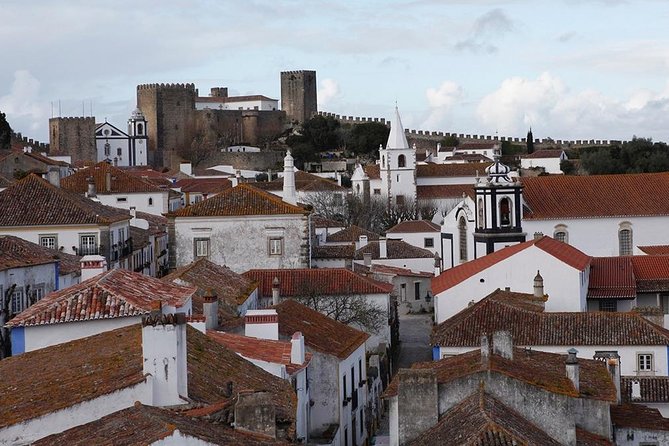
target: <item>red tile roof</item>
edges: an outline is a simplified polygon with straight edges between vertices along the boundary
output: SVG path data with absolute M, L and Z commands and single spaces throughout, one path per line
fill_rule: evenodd
M 416 165 L 416 173 L 417 177 L 474 177 L 478 176 L 482 177 L 486 175 L 485 169 L 491 165 L 491 163 L 462 163 L 438 164 Z
M 635 312 L 544 312 L 528 309 L 527 304 L 517 303 L 519 299 L 509 299 L 507 294 L 517 297 L 524 294 L 497 290 L 475 304 L 466 308 L 435 327 L 431 337 L 432 344 L 444 347 L 478 347 L 483 334 L 501 330 L 510 331 L 515 344 L 525 346 L 622 346 L 626 345 L 639 346 L 659 345 L 669 347 L 669 331 L 650 322 Z M 529 300 L 533 295 L 525 295 Z
M 327 243 L 353 242 L 358 241 L 360 236 L 363 235 L 367 236 L 369 241 L 374 240 L 378 240 L 380 236 L 377 234 L 355 225 L 348 226 L 349 227 L 335 233 L 327 236 Z
M 465 195 L 473 199 L 475 196 L 474 184 L 453 184 L 451 185 L 421 185 L 417 186 L 417 198 L 425 200 L 434 199 L 461 199 Z
M 403 259 L 426 258 L 434 258 L 434 253 L 428 250 L 411 245 L 403 241 L 399 240 L 388 239 L 386 242 L 387 259 Z M 354 259 L 363 260 L 365 253 L 372 253 L 372 259 L 380 259 L 380 250 L 378 241 L 371 241 L 365 246 L 357 250 L 355 253 Z
M 9 187 L 12 183 L 13 182 L 1 175 L 0 176 L 0 188 L 5 188 Z
M 438 423 L 408 444 L 417 446 L 426 445 L 458 446 L 465 445 L 488 446 L 513 445 L 526 445 L 557 446 L 561 444 L 520 414 L 481 389 L 463 400 L 442 415 Z
M 219 331 L 208 330 L 206 335 L 246 358 L 260 360 L 277 364 L 285 365 L 287 372 L 291 375 L 307 367 L 313 354 L 307 352 L 305 356 L 305 361 L 301 364 L 295 364 L 291 362 L 291 341 L 261 339 L 247 336 Z
M 578 427 L 576 427 L 576 446 L 612 446 L 613 444 L 609 439 L 592 433 Z
M 313 214 L 311 217 L 311 221 L 315 228 L 345 228 L 345 223 L 335 220 L 327 218 L 317 214 Z
M 90 167 L 80 170 L 69 176 L 61 179 L 61 187 L 66 190 L 84 195 L 88 190 L 88 179 L 92 177 L 94 181 L 96 189 L 96 193 L 101 195 L 105 194 L 163 192 L 165 189 L 161 189 L 153 183 L 140 177 L 135 176 L 104 161 L 102 161 Z M 110 179 L 109 185 L 107 185 L 107 174 Z
M 636 298 L 637 293 L 637 289 L 631 257 L 623 256 L 618 257 L 592 257 L 587 298 L 614 298 L 629 299 Z
M 185 304 L 195 292 L 196 288 L 166 283 L 154 278 L 122 269 L 114 269 L 62 290 L 51 293 L 18 315 L 7 324 L 11 326 L 29 326 L 134 316 L 138 316 L 150 313 L 156 302 L 162 302 L 171 306 L 179 307 Z
M 195 102 L 225 103 L 232 102 L 240 102 L 261 100 L 266 101 L 278 101 L 277 99 L 273 99 L 263 95 L 246 95 L 242 96 L 229 96 L 225 97 L 221 96 L 212 96 L 198 97 Z
M 168 221 L 167 218 L 161 215 L 151 214 L 140 211 L 136 211 L 136 218 L 146 220 L 149 225 L 148 231 L 153 235 L 156 235 L 167 232 L 167 225 Z
M 15 183 L 0 193 L 0 226 L 29 226 L 44 225 L 48 226 L 65 225 L 107 225 L 111 223 L 131 219 L 127 211 L 106 206 L 82 196 L 51 185 L 45 180 L 35 175 L 29 175 Z
M 0 235 L 0 271 L 13 268 L 17 268 L 54 263 L 58 261 L 55 251 L 27 241 L 14 236 L 4 235 Z
M 621 390 L 622 400 L 626 402 L 649 403 L 669 403 L 669 376 L 623 376 L 621 379 Z M 641 399 L 632 399 L 632 382 L 639 382 Z
M 669 431 L 669 419 L 663 417 L 658 409 L 648 407 L 638 404 L 624 404 L 611 407 L 611 420 L 614 426 L 621 428 L 631 428 L 655 431 Z
M 306 346 L 315 351 L 345 359 L 366 342 L 370 335 L 328 317 L 291 299 L 287 299 L 272 307 L 277 311 L 279 318 L 279 333 L 284 336 L 289 336 L 298 331 L 304 335 Z
M 481 362 L 481 353 L 479 349 L 437 361 L 432 361 L 412 364 L 412 369 L 436 369 L 438 384 L 446 384 L 456 379 L 480 373 L 484 374 L 495 372 L 548 391 L 573 397 L 578 397 L 609 401 L 616 401 L 616 390 L 609 373 L 604 362 L 579 358 L 580 378 L 580 387 L 578 392 L 574 387 L 572 382 L 565 374 L 565 363 L 566 355 L 542 352 L 535 350 L 513 347 L 513 359 L 507 359 L 491 353 L 487 366 Z M 399 381 L 396 374 L 384 394 L 385 398 L 397 395 Z
M 375 179 L 380 179 L 380 165 L 376 164 L 371 164 L 373 165 L 367 165 L 363 167 L 364 172 L 366 173 L 370 180 Z
M 339 185 L 336 181 L 318 176 L 310 173 L 299 170 L 295 172 L 295 185 L 297 191 L 315 191 L 347 191 L 347 189 Z M 283 188 L 283 178 L 278 178 L 270 182 L 261 182 L 253 183 L 254 186 L 263 190 L 270 191 L 281 191 Z
M 646 254 L 651 255 L 669 255 L 669 245 L 654 245 L 650 246 L 639 246 L 638 248 L 643 252 Z
M 396 276 L 419 277 L 426 278 L 433 277 L 433 273 L 427 272 L 415 271 L 409 270 L 411 269 L 379 264 L 372 264 L 370 268 L 356 263 L 354 266 L 355 272 L 361 272 L 375 274 L 391 275 Z
M 524 214 L 524 219 L 549 219 L 639 216 L 648 216 L 669 215 L 669 200 L 657 200 L 657 196 L 669 196 L 669 172 L 659 173 L 607 175 L 577 176 L 542 176 L 520 178 L 524 187 L 523 197 L 530 210 Z
M 553 158 L 560 158 L 564 151 L 560 149 L 541 149 L 527 155 L 523 155 L 520 157 L 524 159 Z
M 439 293 L 456 285 L 471 277 L 532 246 L 535 246 L 577 270 L 582 271 L 589 265 L 591 258 L 572 246 L 562 242 L 553 239 L 547 236 L 544 236 L 540 238 L 513 245 L 471 261 L 467 262 L 445 271 L 432 281 L 432 289 L 435 294 Z
M 355 252 L 355 247 L 353 243 L 345 245 L 326 245 L 316 246 L 312 247 L 312 258 L 317 259 L 353 259 Z
M 298 214 L 308 214 L 305 209 L 285 202 L 275 195 L 258 189 L 247 184 L 241 184 L 233 188 L 228 189 L 208 199 L 182 209 L 175 211 L 172 215 L 176 217 L 221 216 L 275 215 Z
M 260 284 L 260 295 L 266 297 L 272 297 L 272 285 L 275 278 L 279 278 L 280 297 L 298 297 L 303 293 L 310 293 L 316 290 L 319 295 L 331 296 L 353 294 L 386 294 L 392 292 L 392 285 L 374 280 L 343 268 L 325 268 L 321 269 L 256 269 L 245 272 L 243 276 Z
M 181 179 L 177 181 L 175 187 L 180 188 L 182 192 L 186 193 L 197 192 L 205 194 L 216 194 L 232 187 L 232 182 L 226 178 L 188 178 L 186 179 Z
M 178 413 L 173 410 L 148 406 L 137 403 L 132 407 L 118 411 L 92 422 L 69 429 L 61 433 L 48 436 L 33 443 L 36 446 L 87 446 L 91 445 L 106 446 L 121 444 L 125 446 L 144 446 L 161 442 L 178 432 L 182 435 L 198 439 L 209 444 L 227 446 L 248 445 L 252 446 L 275 445 L 285 445 L 289 443 L 233 429 L 224 424 L 207 421 Z
M 440 232 L 441 228 L 440 226 L 427 220 L 413 220 L 401 222 L 386 231 L 388 233 L 411 233 L 434 232 Z

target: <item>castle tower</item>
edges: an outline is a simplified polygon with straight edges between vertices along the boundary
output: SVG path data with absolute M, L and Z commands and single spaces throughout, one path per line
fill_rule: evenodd
M 415 202 L 417 193 L 415 175 L 416 168 L 415 149 L 409 147 L 401 121 L 397 106 L 391 124 L 391 128 L 386 147 L 379 147 L 380 170 L 382 193 L 388 197 L 388 206 L 397 205 L 402 205 L 409 202 Z
M 510 168 L 500 162 L 500 157 L 497 153 L 494 157 L 495 162 L 486 169 L 487 178 L 480 179 L 475 186 L 476 210 L 474 240 L 475 257 L 489 254 L 510 244 L 525 242 L 526 235 L 522 230 L 522 186 L 520 182 L 514 181 L 509 177 Z
M 58 117 L 49 119 L 49 133 L 50 153 L 54 155 L 70 155 L 72 158 L 72 162 L 81 161 L 97 161 L 97 154 L 95 134 L 96 126 L 94 117 Z
M 147 126 L 146 120 L 143 114 L 139 108 L 136 108 L 133 112 L 128 121 L 128 134 L 130 138 L 129 143 L 129 166 L 138 166 L 147 165 L 148 157 L 148 149 Z
M 317 113 L 317 94 L 316 71 L 293 71 L 281 72 L 281 109 L 285 111 L 289 122 L 303 123 Z
M 171 154 L 182 149 L 187 149 L 192 142 L 194 135 L 195 102 L 197 94 L 194 84 L 146 84 L 137 86 L 137 106 L 146 118 L 148 143 L 148 163 L 154 167 L 171 166 L 173 160 Z

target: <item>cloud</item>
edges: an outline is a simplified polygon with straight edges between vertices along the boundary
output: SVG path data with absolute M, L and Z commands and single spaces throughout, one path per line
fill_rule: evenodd
M 573 91 L 558 77 L 546 72 L 534 79 L 515 77 L 504 80 L 498 89 L 487 95 L 479 102 L 476 113 L 479 120 L 489 132 L 498 131 L 500 135 L 514 136 L 523 135 L 531 125 L 536 136 L 560 139 L 626 139 L 634 135 L 645 136 L 651 134 L 666 133 L 663 127 L 663 118 L 669 111 L 669 82 L 663 91 L 640 90 L 632 93 L 628 98 L 620 99 L 607 96 L 594 89 L 585 89 L 578 91 Z
M 428 88 L 425 94 L 430 108 L 428 117 L 422 125 L 423 128 L 436 128 L 442 126 L 452 108 L 462 100 L 463 96 L 463 88 L 456 83 L 448 80 L 443 82 L 438 88 Z
M 515 28 L 513 22 L 502 9 L 494 9 L 477 18 L 472 27 L 471 31 L 466 39 L 459 41 L 455 44 L 455 49 L 461 51 L 470 51 L 476 53 L 482 52 L 490 54 L 498 51 L 498 47 L 491 42 L 498 41 L 500 36 L 512 31 Z
M 325 106 L 331 102 L 334 99 L 338 98 L 341 94 L 340 90 L 339 85 L 334 79 L 327 78 L 320 81 L 320 87 L 318 90 L 317 94 L 319 106 Z
M 39 99 L 40 83 L 28 70 L 19 70 L 14 72 L 14 79 L 9 93 L 0 98 L 0 110 L 6 114 L 10 124 L 15 131 L 20 131 L 20 129 L 29 129 L 33 131 L 41 127 L 48 116 L 48 107 Z

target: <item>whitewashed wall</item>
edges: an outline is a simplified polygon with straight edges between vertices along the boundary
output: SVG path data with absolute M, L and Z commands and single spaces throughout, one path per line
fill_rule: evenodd
M 126 209 L 130 209 L 130 207 L 135 207 L 137 211 L 144 212 L 155 215 L 160 215 L 169 211 L 168 199 L 169 191 L 162 191 L 160 192 L 132 193 L 121 193 L 115 194 L 98 193 L 98 198 L 102 204 L 117 208 Z M 118 198 L 125 198 L 125 202 L 119 202 Z M 149 199 L 152 199 L 153 204 L 149 205 Z

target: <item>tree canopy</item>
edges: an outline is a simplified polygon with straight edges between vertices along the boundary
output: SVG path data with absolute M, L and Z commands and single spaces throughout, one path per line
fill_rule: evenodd
M 11 145 L 11 138 L 12 130 L 8 122 L 4 113 L 0 112 L 0 150 L 6 150 L 10 149 Z
M 632 140 L 608 147 L 598 147 L 581 150 L 581 167 L 590 174 L 643 173 L 669 171 L 669 148 L 666 143 L 660 142 L 653 143 L 651 138 L 639 138 L 635 136 Z
M 347 149 L 358 155 L 362 154 L 367 155 L 375 155 L 379 145 L 386 145 L 390 130 L 386 125 L 378 122 L 368 122 L 370 123 L 357 124 L 353 125 L 346 141 L 345 141 Z

